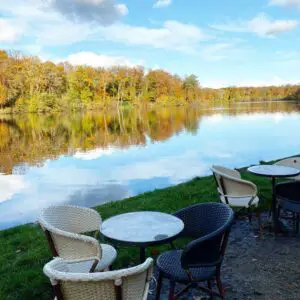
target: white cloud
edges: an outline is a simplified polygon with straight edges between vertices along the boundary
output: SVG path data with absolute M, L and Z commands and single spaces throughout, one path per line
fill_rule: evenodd
M 169 6 L 172 2 L 172 0 L 158 0 L 154 3 L 153 7 L 155 8 L 159 8 Z
M 22 27 L 20 23 L 13 20 L 7 19 L 2 18 L 1 20 L 0 18 L 0 41 L 3 42 L 13 42 L 15 41 L 22 35 L 23 31 Z
M 37 39 L 37 43 L 43 45 L 68 45 L 88 40 L 91 41 L 102 41 L 104 40 L 127 45 L 142 46 L 147 46 L 157 48 L 177 51 L 190 54 L 198 52 L 199 43 L 210 38 L 197 26 L 190 24 L 186 24 L 171 20 L 164 22 L 163 26 L 159 27 L 154 27 L 134 26 L 119 22 L 108 26 L 96 26 L 86 23 L 74 23 L 69 20 L 60 20 L 58 21 L 45 24 L 40 24 L 39 29 L 36 33 Z
M 114 0 L 56 0 L 48 0 L 49 7 L 57 11 L 73 21 L 77 21 L 90 22 L 94 21 L 100 23 L 98 24 L 107 25 L 111 24 L 122 17 L 128 13 L 128 7 L 124 4 L 116 4 Z
M 274 20 L 270 19 L 267 15 L 262 13 L 258 15 L 249 21 L 238 20 L 232 22 L 228 22 L 224 24 L 217 24 L 209 25 L 213 28 L 221 31 L 234 32 L 248 32 L 256 34 L 259 36 L 263 36 L 271 37 L 277 34 L 284 32 L 290 31 L 296 28 L 300 23 L 299 21 L 295 20 Z
M 296 7 L 300 8 L 300 0 L 270 0 L 269 3 L 269 5 L 283 6 L 286 7 Z
M 200 57 L 204 60 L 210 62 L 218 62 L 222 60 L 230 60 L 235 62 L 239 61 L 244 63 L 245 57 L 250 57 L 253 51 L 253 48 L 243 40 L 239 39 L 235 39 L 233 38 L 229 39 L 220 39 L 213 42 L 215 43 L 207 43 L 203 45 L 199 48 L 198 52 Z
M 51 1 L 37 0 L 29 0 L 25 1 L 21 0 L 13 0 L 9 1 L 0 1 L 0 9 L 1 13 L 14 16 L 14 19 L 16 24 L 15 28 L 25 31 L 26 28 L 26 36 L 29 41 L 27 44 L 38 45 L 42 47 L 46 45 L 69 45 L 74 43 L 83 41 L 91 37 L 96 26 L 88 23 L 84 23 L 74 22 L 64 17 L 58 12 L 49 8 Z
M 129 11 L 126 5 L 124 4 L 116 4 L 115 6 L 121 16 L 124 16 L 128 14 L 129 12 Z
M 125 66 L 132 67 L 138 65 L 131 62 L 127 59 L 123 57 L 119 56 L 109 56 L 105 55 L 97 54 L 93 52 L 77 52 L 79 53 L 74 53 L 68 56 L 64 61 L 67 61 L 73 65 L 86 65 L 94 67 L 102 67 L 121 66 Z
M 151 28 L 139 26 L 133 26 L 122 23 L 117 23 L 105 28 L 99 28 L 98 34 L 101 34 L 104 39 L 115 42 L 119 42 L 130 45 L 144 45 L 153 47 L 179 51 L 186 53 L 194 53 L 200 41 L 205 40 L 209 38 L 200 28 L 194 25 L 181 23 L 173 20 L 169 20 L 164 22 L 163 26 L 158 28 Z
M 273 21 L 263 14 L 261 14 L 251 20 L 248 24 L 249 29 L 254 32 L 261 36 L 270 36 L 295 29 L 299 24 L 299 21 L 293 20 L 277 20 Z
M 71 45 L 85 41 L 93 42 L 102 41 L 109 41 L 126 45 L 141 46 L 145 46 L 163 49 L 178 51 L 185 53 L 197 53 L 200 42 L 210 38 L 198 27 L 194 25 L 181 23 L 173 20 L 167 20 L 161 25 L 156 24 L 149 27 L 143 26 L 135 26 L 119 22 L 111 23 L 117 20 L 113 11 L 99 9 L 104 5 L 108 6 L 118 11 L 120 15 L 125 15 L 128 11 L 127 7 L 123 4 L 115 4 L 114 0 L 46 0 L 30 0 L 26 1 L 16 0 L 11 0 L 9 3 L 0 1 L 0 11 L 5 14 L 12 15 L 17 19 L 27 24 L 29 29 L 26 32 L 27 44 L 37 44 L 42 47 L 49 46 Z

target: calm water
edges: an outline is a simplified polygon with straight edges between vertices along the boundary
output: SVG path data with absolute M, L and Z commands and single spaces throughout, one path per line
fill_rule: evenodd
M 12 118 L 5 116 L 0 117 L 0 229 L 34 221 L 40 209 L 51 204 L 71 203 L 79 205 L 90 206 L 135 195 L 156 188 L 161 188 L 179 183 L 197 176 L 208 174 L 211 164 L 220 164 L 232 167 L 239 167 L 257 163 L 261 160 L 268 160 L 298 154 L 300 150 L 300 106 L 293 103 L 239 104 L 231 107 L 201 110 L 200 108 L 170 108 L 151 110 L 134 109 L 115 112 L 78 114 L 47 116 L 29 115 Z

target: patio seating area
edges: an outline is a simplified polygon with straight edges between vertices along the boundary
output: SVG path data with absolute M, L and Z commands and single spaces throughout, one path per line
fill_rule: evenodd
M 204 183 L 199 193 L 201 200 L 197 203 L 197 193 L 193 192 L 194 201 L 177 207 L 182 208 L 174 212 L 171 207 L 161 213 L 147 205 L 139 211 L 134 211 L 134 201 L 130 209 L 123 205 L 126 210 L 101 218 L 101 208 L 97 210 L 68 205 L 54 206 L 44 209 L 39 217 L 39 223 L 45 234 L 40 247 L 46 248 L 47 240 L 53 257 L 45 261 L 44 274 L 48 279 L 47 300 L 51 296 L 50 281 L 57 300 L 66 299 L 200 299 L 288 299 L 298 299 L 298 271 L 300 267 L 299 210 L 299 196 L 300 186 L 297 180 L 300 171 L 295 164 L 296 159 L 292 159 L 292 165 L 268 164 L 251 167 L 241 172 L 218 166 L 213 167 L 215 177 L 200 178 L 187 184 L 193 190 L 193 185 L 199 181 Z M 119 257 L 127 252 L 132 254 L 132 261 L 123 264 Z M 259 179 L 260 173 L 272 180 Z M 217 193 L 212 197 L 211 191 L 213 187 Z M 176 199 L 170 197 L 169 206 Z M 266 198 L 270 199 L 267 206 L 264 202 Z M 210 195 L 204 204 L 206 194 Z M 233 202 L 238 198 L 238 206 Z M 155 203 L 159 211 L 159 202 Z M 279 177 L 279 182 L 275 181 Z
M 245 286 L 248 281 L 256 281 L 257 277 L 245 273 L 249 267 L 259 273 L 272 271 L 275 267 L 260 258 L 261 252 L 255 252 L 255 248 L 265 244 L 264 248 L 271 251 L 264 254 L 273 260 L 284 241 L 277 238 L 280 233 L 290 233 L 291 220 L 294 234 L 299 232 L 300 195 L 300 185 L 297 181 L 300 170 L 299 158 L 291 158 L 273 165 L 261 165 L 248 168 L 248 172 L 261 176 L 272 177 L 272 200 L 269 214 L 265 212 L 261 226 L 260 203 L 257 186 L 250 181 L 242 179 L 240 172 L 221 166 L 213 166 L 212 170 L 219 196 L 219 201 L 191 205 L 176 212 L 172 215 L 153 211 L 134 212 L 115 216 L 102 222 L 100 214 L 92 209 L 68 205 L 54 206 L 44 209 L 39 218 L 39 224 L 44 231 L 54 258 L 44 266 L 44 274 L 50 279 L 53 289 L 53 295 L 57 300 L 88 299 L 136 300 L 141 299 L 190 299 L 194 297 L 218 298 L 224 299 L 241 287 L 240 283 L 235 284 L 234 279 L 238 273 L 243 274 L 238 277 L 237 282 L 242 279 Z M 140 264 L 123 269 L 110 270 L 117 256 L 117 249 L 123 246 L 140 247 Z M 170 249 L 159 254 L 155 260 L 146 257 L 146 247 L 169 243 Z M 268 281 L 266 277 L 258 284 L 239 291 L 247 298 L 265 295 L 256 287 L 263 286 Z M 185 239 L 185 246 L 178 250 L 173 242 L 178 239 Z M 253 254 L 252 260 L 243 261 L 242 249 Z M 230 248 L 234 243 L 239 245 L 238 253 L 231 254 Z M 276 177 L 285 178 L 291 177 L 292 181 L 276 183 Z M 252 214 L 255 210 L 258 221 L 258 227 L 252 224 Z M 241 212 L 245 212 L 249 222 L 233 218 L 241 216 Z M 266 245 L 266 236 L 277 237 L 270 243 Z M 230 232 L 233 225 L 235 229 L 234 236 L 230 238 Z M 225 282 L 223 286 L 221 273 L 225 270 Z M 295 238 L 295 246 L 300 248 L 300 242 Z M 264 230 L 264 224 L 269 224 L 269 231 Z M 229 243 L 228 255 L 226 259 L 226 248 Z M 98 238 L 109 243 L 99 243 Z M 282 213 L 291 217 L 281 216 Z M 284 223 L 282 219 L 289 220 Z

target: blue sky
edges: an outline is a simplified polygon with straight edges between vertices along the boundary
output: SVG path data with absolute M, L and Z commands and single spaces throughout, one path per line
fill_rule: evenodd
M 43 60 L 49 59 L 57 62 L 65 60 L 75 64 L 88 64 L 93 66 L 132 65 L 143 65 L 147 69 L 161 68 L 182 76 L 192 73 L 196 74 L 202 86 L 218 87 L 230 85 L 274 85 L 300 83 L 300 0 L 213 0 L 209 1 L 191 0 L 11 0 L 9 1 L 0 1 L 0 48 L 20 50 L 26 53 L 39 56 Z

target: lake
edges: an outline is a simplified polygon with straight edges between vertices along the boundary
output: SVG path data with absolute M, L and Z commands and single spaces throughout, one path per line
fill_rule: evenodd
M 195 177 L 209 174 L 211 164 L 219 164 L 231 167 L 240 167 L 258 163 L 261 160 L 270 160 L 293 155 L 300 153 L 300 105 L 290 102 L 266 102 L 264 103 L 243 103 L 205 109 L 198 107 L 171 107 L 151 109 L 129 108 L 116 111 L 76 113 L 49 115 L 30 114 L 17 116 L 1 115 L 0 121 L 0 229 L 35 221 L 41 209 L 52 204 L 68 203 L 84 206 L 93 206 L 110 201 L 114 201 L 158 188 L 162 188 L 180 183 Z

